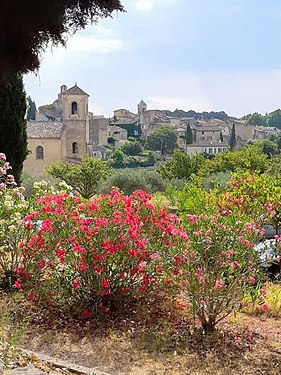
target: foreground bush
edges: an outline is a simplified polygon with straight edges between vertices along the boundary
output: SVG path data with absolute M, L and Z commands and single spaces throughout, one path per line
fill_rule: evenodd
M 151 203 L 151 196 L 140 190 L 129 196 L 125 196 L 113 190 L 110 195 L 102 195 L 91 200 L 84 202 L 67 194 L 43 196 L 37 200 L 38 209 L 24 219 L 31 236 L 30 240 L 22 243 L 24 261 L 18 271 L 20 276 L 16 283 L 16 287 L 30 289 L 29 299 L 37 302 L 55 304 L 61 308 L 71 306 L 83 311 L 82 316 L 89 317 L 97 309 L 107 312 L 111 309 L 128 306 L 139 299 L 149 301 L 164 293 L 172 293 L 176 299 L 187 298 L 192 307 L 194 315 L 198 317 L 204 330 L 209 331 L 214 329 L 215 325 L 232 311 L 237 308 L 242 300 L 245 288 L 255 285 L 258 277 L 258 255 L 253 248 L 254 243 L 261 233 L 257 224 L 252 222 L 242 223 L 229 211 L 222 211 L 215 216 L 199 215 L 188 215 L 182 219 L 185 229 L 181 225 L 179 218 L 166 212 L 164 208 L 155 208 Z
M 129 301 L 141 298 L 151 299 L 165 287 L 165 268 L 173 254 L 186 252 L 188 238 L 180 227 L 178 218 L 174 215 L 168 214 L 165 209 L 157 209 L 151 204 L 149 195 L 141 191 L 137 191 L 129 197 L 121 195 L 115 190 L 109 195 L 102 195 L 84 203 L 77 198 L 66 194 L 44 196 L 37 200 L 38 209 L 26 217 L 25 222 L 32 238 L 27 242 L 22 242 L 24 261 L 18 271 L 20 276 L 15 286 L 30 288 L 29 299 L 58 305 L 62 307 L 66 305 L 84 309 L 83 316 L 89 316 L 97 307 L 107 312 L 109 308 L 127 305 Z
M 19 246 L 22 239 L 26 232 L 25 228 L 22 224 L 23 218 L 27 215 L 29 206 L 22 194 L 24 189 L 20 187 L 16 187 L 16 183 L 12 174 L 10 164 L 6 160 L 6 155 L 0 152 L 0 278 L 2 287 L 6 288 L 11 287 L 16 279 L 16 272 L 21 260 L 22 254 Z
M 259 265 L 258 254 L 253 248 L 255 241 L 261 236 L 261 232 L 257 224 L 253 222 L 243 223 L 237 220 L 231 211 L 222 211 L 215 216 L 199 215 L 187 215 L 186 229 L 189 236 L 189 247 L 187 252 L 180 254 L 174 258 L 174 273 L 177 277 L 182 287 L 181 291 L 183 295 L 187 296 L 192 305 L 193 312 L 199 319 L 205 332 L 213 330 L 216 324 L 234 310 L 238 308 L 242 300 L 245 289 L 256 284 L 259 276 Z

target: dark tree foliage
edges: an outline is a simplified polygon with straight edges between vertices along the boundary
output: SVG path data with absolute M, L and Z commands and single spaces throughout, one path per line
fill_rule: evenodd
M 30 96 L 28 96 L 27 99 L 27 118 L 28 122 L 30 120 L 35 120 L 36 116 L 36 105 L 34 101 L 33 102 Z
M 0 81 L 8 83 L 13 72 L 25 73 L 36 70 L 40 66 L 39 57 L 40 52 L 44 50 L 50 42 L 56 45 L 60 43 L 65 45 L 67 34 L 73 34 L 78 30 L 84 28 L 89 22 L 96 23 L 99 18 L 103 18 L 111 16 L 112 12 L 116 10 L 123 11 L 123 7 L 120 0 L 11 0 L 0 0 Z
M 20 183 L 22 169 L 23 167 L 23 162 L 28 154 L 27 145 L 26 120 L 25 121 L 26 107 L 26 99 L 21 74 L 14 74 L 12 77 L 8 86 L 0 84 L 0 151 L 5 153 L 12 167 L 12 172 L 17 183 Z
M 264 126 L 267 126 L 267 117 L 260 114 L 256 112 L 255 113 L 249 114 L 242 117 L 242 119 L 247 121 L 248 124 Z
M 268 125 L 271 127 L 278 127 L 276 128 L 281 129 L 281 110 L 279 109 L 276 110 L 268 114 Z
M 233 124 L 231 134 L 229 143 L 230 145 L 230 149 L 233 150 L 236 148 L 237 142 L 236 137 L 235 124 Z
M 223 121 L 228 121 L 229 117 L 224 111 L 216 112 L 213 111 L 209 112 L 204 111 L 203 113 L 197 112 L 192 110 L 186 111 L 179 109 L 174 110 L 176 111 L 164 111 L 164 114 L 168 116 L 175 116 L 180 118 L 191 117 L 192 117 L 198 120 L 202 120 L 219 119 Z
M 149 135 L 148 134 L 147 140 L 145 144 L 145 148 L 151 150 L 156 151 L 160 151 L 162 155 L 166 153 L 172 153 L 177 146 L 177 135 L 174 129 L 167 126 L 161 126 L 161 127 L 155 130 Z
M 135 140 L 133 141 L 127 141 L 123 144 L 121 146 L 121 150 L 127 155 L 135 156 L 140 154 L 142 152 L 143 148 L 139 142 Z
M 193 137 L 191 128 L 189 124 L 188 124 L 186 128 L 186 145 L 191 144 L 192 144 L 193 140 Z

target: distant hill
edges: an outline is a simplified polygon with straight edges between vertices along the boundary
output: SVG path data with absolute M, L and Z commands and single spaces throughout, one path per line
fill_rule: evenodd
M 193 110 L 186 111 L 178 109 L 177 109 L 173 111 L 167 110 L 161 112 L 167 116 L 182 118 L 185 118 L 192 117 L 198 120 L 202 120 L 219 119 L 219 120 L 226 121 L 230 119 L 234 119 L 235 118 L 229 116 L 223 111 L 218 112 L 210 111 L 212 112 L 207 112 L 205 111 L 201 113 L 193 111 Z

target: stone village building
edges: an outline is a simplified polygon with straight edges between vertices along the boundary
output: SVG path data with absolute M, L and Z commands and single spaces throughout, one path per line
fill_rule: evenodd
M 43 174 L 46 167 L 52 163 L 64 160 L 74 163 L 78 163 L 82 156 L 87 155 L 95 156 L 104 159 L 107 150 L 108 130 L 108 120 L 103 117 L 94 117 L 88 110 L 88 103 L 89 95 L 76 85 L 68 89 L 65 85 L 61 86 L 61 90 L 56 101 L 50 106 L 52 110 L 46 111 L 47 114 L 39 114 L 35 121 L 28 121 L 27 126 L 28 144 L 29 154 L 24 164 L 24 171 L 34 176 L 39 176 Z
M 190 154 L 201 153 L 215 154 L 226 151 L 229 147 L 229 141 L 233 125 L 234 124 L 238 144 L 243 144 L 252 139 L 268 139 L 271 135 L 280 133 L 280 129 L 251 125 L 242 120 L 230 119 L 226 122 L 215 118 L 207 121 L 190 118 L 179 118 L 166 116 L 165 111 L 157 110 L 148 110 L 145 102 L 141 100 L 137 107 L 137 114 L 133 113 L 126 109 L 118 109 L 113 112 L 113 117 L 109 120 L 101 116 L 94 116 L 88 109 L 89 95 L 76 85 L 68 89 L 65 85 L 62 85 L 57 99 L 50 105 L 46 106 L 44 113 L 37 113 L 36 120 L 27 122 L 28 148 L 30 152 L 24 164 L 24 171 L 34 176 L 43 176 L 46 167 L 52 163 L 64 160 L 77 164 L 83 155 L 89 155 L 104 160 L 108 151 L 110 138 L 114 139 L 114 146 L 118 147 L 129 137 L 143 140 L 156 129 L 162 126 L 169 126 L 176 130 L 178 137 L 178 147 Z M 192 144 L 186 144 L 186 130 L 188 125 L 192 128 Z
M 190 154 L 201 153 L 215 154 L 227 151 L 229 148 L 229 143 L 233 124 L 235 127 L 235 131 L 238 145 L 244 145 L 248 140 L 257 139 L 269 139 L 271 135 L 280 133 L 280 129 L 259 126 L 248 124 L 244 120 L 231 119 L 224 121 L 217 119 L 212 119 L 208 121 L 202 120 L 197 120 L 194 118 L 179 118 L 167 116 L 164 111 L 158 110 L 148 110 L 145 102 L 142 99 L 138 105 L 138 114 L 133 113 L 126 109 L 121 109 L 115 110 L 111 123 L 120 127 L 125 127 L 128 131 L 128 135 L 141 138 L 145 140 L 154 130 L 162 126 L 169 126 L 176 131 L 178 140 L 178 147 Z M 186 144 L 186 129 L 189 124 L 192 131 L 192 144 Z

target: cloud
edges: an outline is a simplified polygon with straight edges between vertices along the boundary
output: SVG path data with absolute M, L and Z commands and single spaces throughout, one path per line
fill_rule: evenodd
M 173 6 L 177 5 L 177 4 L 182 2 L 183 0 L 137 0 L 135 4 L 135 8 L 136 6 L 137 10 L 144 11 L 151 11 L 154 7 Z
M 281 87 L 281 70 L 276 70 L 245 72 L 189 72 L 171 75 L 163 79 L 155 80 L 152 85 L 145 90 L 144 100 L 148 101 L 149 105 L 163 109 L 173 109 L 178 108 L 186 110 L 204 111 L 224 111 L 231 115 L 239 117 L 248 113 L 257 112 L 263 113 L 272 111 L 280 107 Z
M 91 51 L 93 50 L 99 53 L 108 53 L 119 49 L 123 46 L 123 42 L 119 39 L 104 38 L 100 38 L 93 35 L 87 36 L 78 35 L 74 37 L 76 38 L 71 38 L 67 43 L 67 50 L 71 52 L 72 51 Z
M 153 1 L 149 0 L 138 0 L 136 3 L 136 7 L 138 10 L 145 11 L 150 11 L 153 7 L 155 4 L 154 5 Z
M 150 96 L 148 99 L 150 106 L 156 109 L 168 109 L 175 110 L 176 108 L 181 109 L 197 109 L 197 111 L 203 111 L 207 108 L 211 108 L 211 101 L 206 98 L 202 97 L 190 96 Z

